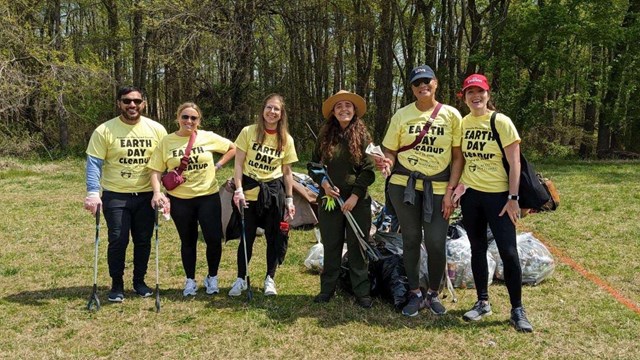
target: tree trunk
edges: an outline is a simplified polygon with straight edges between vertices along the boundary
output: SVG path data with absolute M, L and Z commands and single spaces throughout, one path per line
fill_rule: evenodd
M 102 2 L 105 7 L 107 12 L 109 36 L 109 51 L 110 59 L 113 64 L 113 76 L 117 86 L 122 86 L 122 67 L 120 55 L 119 25 L 119 21 L 117 3 L 115 0 L 102 0 Z
M 379 68 L 375 74 L 375 82 L 374 99 L 376 107 L 374 131 L 373 137 L 375 143 L 380 143 L 386 130 L 387 124 L 391 117 L 393 96 L 393 49 L 394 27 L 394 13 L 388 0 L 380 0 L 381 12 L 379 16 L 380 32 L 378 38 L 378 49 L 377 49 Z

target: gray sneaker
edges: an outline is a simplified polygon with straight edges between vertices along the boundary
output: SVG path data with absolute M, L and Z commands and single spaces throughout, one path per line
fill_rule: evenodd
M 525 311 L 523 307 L 518 307 L 511 310 L 511 314 L 510 321 L 511 325 L 519 332 L 533 332 L 533 328 L 526 316 Z
M 479 321 L 484 317 L 492 314 L 491 306 L 488 301 L 484 301 L 478 300 L 474 305 L 471 310 L 467 312 L 462 316 L 465 321 Z
M 446 314 L 446 309 L 442 304 L 438 296 L 437 292 L 432 292 L 434 293 L 428 293 L 426 299 L 426 304 L 434 315 L 442 315 Z
M 419 296 L 415 293 L 411 291 L 409 293 L 409 298 L 408 302 L 402 310 L 403 315 L 412 317 L 417 316 L 420 309 L 424 308 L 424 299 L 422 296 L 418 297 Z

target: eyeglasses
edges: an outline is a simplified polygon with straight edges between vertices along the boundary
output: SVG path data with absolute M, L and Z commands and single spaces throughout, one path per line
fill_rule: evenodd
M 267 111 L 281 112 L 280 111 L 282 110 L 278 107 L 270 105 L 266 105 L 264 109 Z
M 428 85 L 432 80 L 431 78 L 421 78 L 416 80 L 415 80 L 411 83 L 413 87 L 418 87 L 422 84 Z
M 181 119 L 187 121 L 185 120 L 189 120 L 189 119 L 195 122 L 196 121 L 200 118 L 197 116 L 181 115 Z
M 120 99 L 120 101 L 126 105 L 130 105 L 132 101 L 135 105 L 140 105 L 145 100 L 141 99 L 130 99 L 126 98 L 124 99 Z

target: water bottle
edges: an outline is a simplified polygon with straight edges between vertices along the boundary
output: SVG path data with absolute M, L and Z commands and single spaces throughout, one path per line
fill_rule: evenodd
M 288 236 L 289 228 L 289 223 L 284 221 L 280 222 L 280 231 L 283 235 Z

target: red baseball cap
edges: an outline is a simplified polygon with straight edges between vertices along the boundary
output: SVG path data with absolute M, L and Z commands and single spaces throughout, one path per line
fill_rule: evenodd
M 484 75 L 480 74 L 473 74 L 469 76 L 463 81 L 463 84 L 461 92 L 462 93 L 464 93 L 466 89 L 470 88 L 471 87 L 476 86 L 486 91 L 490 90 L 490 86 L 487 79 Z

